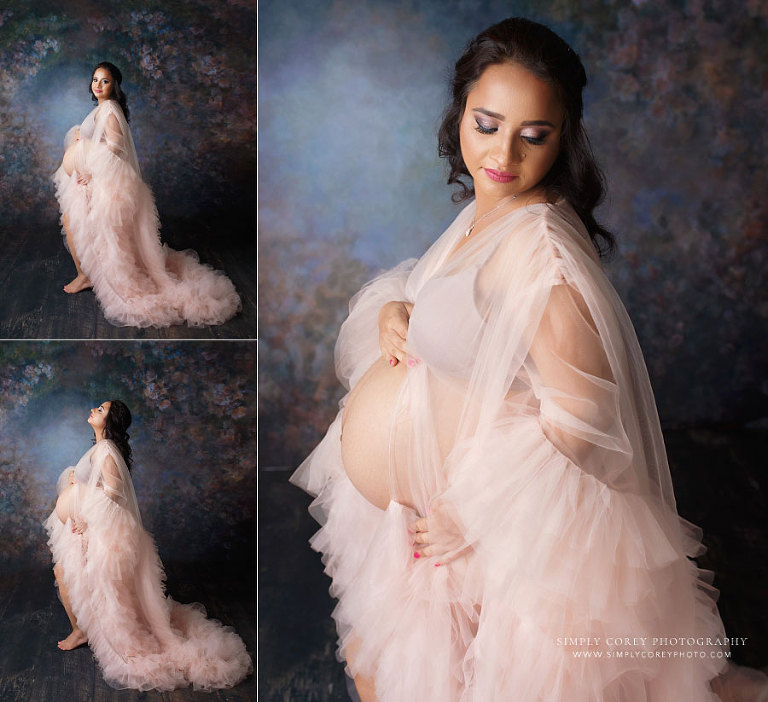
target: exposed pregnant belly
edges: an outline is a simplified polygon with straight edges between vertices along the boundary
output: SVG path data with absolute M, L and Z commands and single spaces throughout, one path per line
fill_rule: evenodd
M 61 492 L 57 500 L 56 507 L 56 512 L 58 517 L 62 523 L 65 523 L 67 519 L 72 517 L 74 513 L 75 493 L 77 486 L 73 484 L 69 486 Z
M 366 500 L 381 509 L 386 509 L 391 497 L 389 467 L 390 443 L 392 422 L 398 396 L 407 372 L 406 366 L 401 363 L 392 368 L 380 357 L 363 376 L 348 397 L 343 416 L 341 450 L 344 467 L 349 479 Z M 394 499 L 404 504 L 410 504 L 409 495 L 396 495 Z
M 82 149 L 81 142 L 78 141 L 72 144 L 65 152 L 62 162 L 62 166 L 67 174 L 70 175 L 77 169 L 77 164 L 79 155 L 77 149 Z

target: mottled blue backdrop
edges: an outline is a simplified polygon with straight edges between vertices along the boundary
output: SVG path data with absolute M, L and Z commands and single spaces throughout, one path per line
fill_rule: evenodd
M 125 0 L 97 3 L 86 0 L 5 0 L 0 6 L 0 214 L 4 223 L 47 212 L 55 223 L 57 212 L 50 177 L 61 161 L 63 138 L 70 125 L 79 124 L 94 106 L 87 91 L 93 65 L 106 59 L 117 65 L 124 77 L 122 86 L 128 97 L 133 134 L 143 174 L 155 192 L 161 216 L 192 218 L 243 211 L 250 226 L 255 172 L 255 0 Z
M 154 534 L 162 558 L 179 562 L 251 563 L 254 554 L 255 470 L 255 344 L 246 342 L 3 342 L 0 350 L 0 571 L 51 563 L 42 522 L 55 505 L 57 477 L 92 445 L 93 432 L 87 422 L 89 409 L 109 399 L 122 399 L 134 414 L 130 433 L 134 459 L 133 478 L 144 526 Z
M 436 148 L 436 132 L 445 103 L 453 64 L 475 33 L 508 16 L 521 15 L 546 23 L 565 38 L 583 58 L 589 77 L 584 118 L 595 150 L 607 177 L 610 195 L 598 215 L 618 235 L 619 251 L 607 269 L 629 310 L 645 353 L 665 426 L 713 423 L 750 423 L 766 416 L 768 301 L 765 296 L 768 213 L 765 116 L 768 112 L 767 5 L 756 0 L 665 2 L 590 0 L 586 2 L 466 0 L 329 2 L 296 0 L 260 3 L 259 61 L 260 145 L 260 248 L 262 297 L 263 461 L 280 465 L 296 463 L 317 440 L 335 412 L 340 390 L 332 371 L 333 344 L 349 298 L 373 272 L 423 252 L 457 213 Z

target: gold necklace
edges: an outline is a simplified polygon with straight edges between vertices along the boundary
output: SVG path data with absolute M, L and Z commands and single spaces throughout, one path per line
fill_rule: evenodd
M 514 194 L 508 202 L 502 202 L 491 210 L 479 218 L 473 221 L 471 225 L 467 229 L 464 234 L 464 237 L 467 238 L 471 233 L 475 226 L 481 221 L 490 215 L 504 205 L 505 205 L 517 198 L 518 194 Z

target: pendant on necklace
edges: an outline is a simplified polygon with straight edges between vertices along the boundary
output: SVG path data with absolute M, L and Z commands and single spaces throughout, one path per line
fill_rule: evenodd
M 474 221 L 472 223 L 464 233 L 464 237 L 467 238 L 471 233 L 474 227 L 481 221 L 492 214 L 494 212 L 507 203 L 503 201 L 498 205 L 482 216 Z M 512 196 L 510 202 L 516 199 L 519 193 Z

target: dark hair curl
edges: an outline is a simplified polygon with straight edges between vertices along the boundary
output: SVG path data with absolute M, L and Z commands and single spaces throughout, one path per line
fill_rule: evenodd
M 130 435 L 126 432 L 132 421 L 131 414 L 127 406 L 121 400 L 111 400 L 109 410 L 106 416 L 104 432 L 104 438 L 113 441 L 118 448 L 130 472 L 132 465 L 132 451 L 128 442 Z
M 605 195 L 604 177 L 597 164 L 582 122 L 583 107 L 582 92 L 587 83 L 586 73 L 578 56 L 566 42 L 544 25 L 522 18 L 509 18 L 487 29 L 472 40 L 456 64 L 452 85 L 452 102 L 445 111 L 438 135 L 439 154 L 448 160 L 450 171 L 447 183 L 462 186 L 451 198 L 457 203 L 474 196 L 474 188 L 462 181 L 461 177 L 470 175 L 462 156 L 460 146 L 460 125 L 469 92 L 473 89 L 485 69 L 492 65 L 510 62 L 516 63 L 553 86 L 565 113 L 560 152 L 554 164 L 542 182 L 548 191 L 569 201 L 584 224 L 596 249 L 602 257 L 615 250 L 615 237 L 595 220 L 593 212 Z
M 113 90 L 112 97 L 117 101 L 121 108 L 125 117 L 126 122 L 130 122 L 130 111 L 127 104 L 127 98 L 121 87 L 122 80 L 123 80 L 121 72 L 115 65 L 110 62 L 101 62 L 95 66 L 92 72 L 91 84 L 89 86 L 89 92 L 93 101 L 98 102 L 97 97 L 93 94 L 92 87 L 93 76 L 98 68 L 103 68 L 109 72 L 113 81 Z

